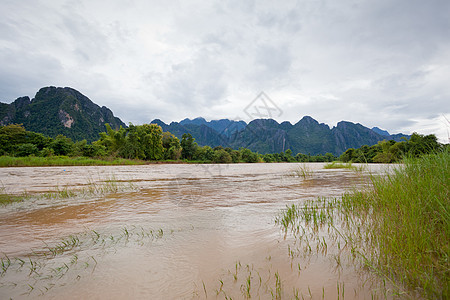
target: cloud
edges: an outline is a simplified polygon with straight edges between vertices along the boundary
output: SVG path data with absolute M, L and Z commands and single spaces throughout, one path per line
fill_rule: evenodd
M 126 122 L 142 123 L 157 118 L 169 121 L 198 116 L 217 118 L 243 116 L 243 109 L 262 91 L 269 95 L 285 113 L 279 118 L 296 122 L 304 115 L 309 115 L 332 126 L 342 119 L 386 129 L 391 132 L 431 130 L 442 125 L 439 116 L 449 114 L 450 42 L 448 36 L 450 28 L 450 2 L 443 0 L 355 1 L 351 0 L 331 1 L 288 0 L 281 3 L 269 1 L 205 1 L 193 0 L 181 2 L 127 1 L 109 1 L 108 5 L 95 1 L 5 1 L 0 2 L 0 58 L 3 64 L 0 73 L 0 100 L 11 101 L 19 96 L 32 95 L 41 87 L 49 85 L 72 86 L 98 103 L 109 107 Z M 441 129 L 441 139 L 447 138 Z

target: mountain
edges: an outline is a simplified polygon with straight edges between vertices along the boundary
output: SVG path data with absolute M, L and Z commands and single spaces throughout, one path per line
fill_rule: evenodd
M 236 132 L 243 130 L 247 125 L 247 123 L 243 121 L 237 121 L 225 119 L 206 121 L 203 117 L 199 117 L 192 120 L 187 118 L 179 122 L 179 124 L 184 125 L 188 125 L 192 124 L 197 125 L 204 125 L 227 137 L 229 137 Z
M 247 124 L 243 121 L 237 121 L 226 119 L 207 121 L 203 118 L 187 119 L 167 124 L 157 118 L 151 122 L 160 125 L 164 131 L 169 131 L 180 139 L 185 132 L 191 134 L 199 145 L 230 147 L 236 149 L 243 147 L 262 154 L 283 152 L 290 148 L 294 154 L 301 153 L 314 155 L 328 152 L 339 155 L 349 148 L 358 148 L 364 145 L 373 145 L 384 139 L 399 141 L 408 136 L 401 134 L 391 135 L 387 132 L 376 127 L 370 129 L 360 124 L 344 121 L 339 122 L 335 127 L 331 128 L 326 124 L 318 122 L 308 115 L 294 124 L 286 121 L 281 123 L 271 119 L 256 119 Z M 0 103 L 0 125 L 22 123 L 27 130 L 42 133 L 52 137 L 61 134 L 71 138 L 75 141 L 85 139 L 91 142 L 99 138 L 99 132 L 105 131 L 105 123 L 109 123 L 114 130 L 126 126 L 121 120 L 113 115 L 112 111 L 105 107 L 101 107 L 94 103 L 88 98 L 74 89 L 66 87 L 44 87 L 39 90 L 33 99 L 26 97 L 20 97 L 10 104 Z
M 399 141 L 401 136 L 383 136 L 370 129 L 359 124 L 343 121 L 339 122 L 336 127 L 330 129 L 328 125 L 318 122 L 309 116 L 305 116 L 300 121 L 293 125 L 287 121 L 280 124 L 273 120 L 254 120 L 242 131 L 234 135 L 230 141 L 230 145 L 234 148 L 245 147 L 260 153 L 266 153 L 283 152 L 290 148 L 293 153 L 301 153 L 314 155 L 319 154 L 324 154 L 328 152 L 338 155 L 350 148 L 358 148 L 364 145 L 373 145 L 382 140 L 387 139 L 392 139 Z
M 191 122 L 176 122 L 171 122 L 169 125 L 158 119 L 156 119 L 149 123 L 158 124 L 164 131 L 168 131 L 173 134 L 181 140 L 183 134 L 188 133 L 192 135 L 195 139 L 198 144 L 203 146 L 207 145 L 213 147 L 224 145 L 228 142 L 228 138 L 203 123 L 199 122 L 198 124 Z
M 373 127 L 372 130 L 377 133 L 383 136 L 388 136 L 390 135 L 388 131 L 384 130 L 381 129 L 377 127 Z
M 50 86 L 41 88 L 32 100 L 28 97 L 20 97 L 10 104 L 0 103 L 0 125 L 15 124 L 23 124 L 26 130 L 42 133 L 49 136 L 54 137 L 60 133 L 76 141 L 85 139 L 89 141 L 93 141 L 99 139 L 99 132 L 106 131 L 105 124 L 109 123 L 113 129 L 117 129 L 121 126 L 126 127 L 126 125 L 118 118 L 113 115 L 112 111 L 105 106 L 101 107 L 94 103 L 87 97 L 76 90 L 68 87 L 63 88 Z
M 344 121 L 339 122 L 336 127 L 331 128 L 326 124 L 318 122 L 308 115 L 293 125 L 287 121 L 280 123 L 272 119 L 255 119 L 246 126 L 240 126 L 241 130 L 234 129 L 231 134 L 224 134 L 223 126 L 216 129 L 212 124 L 221 121 L 229 127 L 236 125 L 235 121 L 225 120 L 207 122 L 204 118 L 185 119 L 180 122 L 172 122 L 168 125 L 157 119 L 150 122 L 160 125 L 164 131 L 169 131 L 179 138 L 185 133 L 190 133 L 201 146 L 208 145 L 212 147 L 218 146 L 229 147 L 236 149 L 243 147 L 262 154 L 283 152 L 290 148 L 294 154 L 301 153 L 314 155 L 319 154 L 324 154 L 328 152 L 339 155 L 349 148 L 358 148 L 364 145 L 373 145 L 385 139 L 400 141 L 402 137 L 409 137 L 403 134 L 393 135 L 382 135 L 360 124 Z

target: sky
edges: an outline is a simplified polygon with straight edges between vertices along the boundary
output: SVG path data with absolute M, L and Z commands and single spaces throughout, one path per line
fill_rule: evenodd
M 298 122 L 305 114 L 332 127 L 342 120 L 358 123 L 370 128 L 376 126 L 394 133 L 436 134 L 441 142 L 450 143 L 450 0 L 310 0 L 258 1 L 244 0 L 216 1 L 86 0 L 0 0 L 0 102 L 9 103 L 22 96 L 33 97 L 41 87 L 50 86 L 73 87 L 101 106 L 106 106 L 126 123 L 143 124 L 157 118 L 167 122 L 202 116 L 208 120 L 224 118 L 249 121 L 256 116 L 248 113 L 249 108 L 257 109 L 261 94 L 278 110 L 266 115 L 280 121 Z

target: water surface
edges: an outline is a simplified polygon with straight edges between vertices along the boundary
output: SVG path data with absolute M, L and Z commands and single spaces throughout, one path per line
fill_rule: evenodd
M 87 190 L 89 186 L 100 186 L 110 179 L 121 184 L 117 193 L 85 194 L 81 196 L 59 199 L 35 198 L 0 208 L 0 252 L 10 258 L 12 264 L 0 279 L 0 298 L 25 298 L 39 296 L 46 299 L 78 299 L 82 298 L 115 299 L 173 299 L 242 297 L 249 296 L 264 299 L 272 299 L 279 295 L 284 299 L 312 295 L 316 297 L 336 298 L 345 286 L 345 299 L 370 298 L 373 294 L 373 285 L 367 283 L 367 275 L 350 264 L 335 265 L 329 255 L 312 254 L 307 257 L 289 257 L 288 252 L 294 241 L 283 233 L 274 221 L 279 212 L 288 205 L 322 197 L 339 197 L 344 191 L 366 184 L 364 173 L 346 170 L 325 170 L 322 164 L 272 164 L 193 165 L 167 165 L 80 167 L 0 168 L 1 184 L 6 192 L 36 194 L 59 190 Z M 74 247 L 53 255 L 47 250 L 72 235 L 79 240 Z M 379 172 L 384 166 L 370 166 L 372 172 Z M 305 170 L 308 176 L 304 177 L 297 170 Z M 33 271 L 35 262 L 40 265 Z

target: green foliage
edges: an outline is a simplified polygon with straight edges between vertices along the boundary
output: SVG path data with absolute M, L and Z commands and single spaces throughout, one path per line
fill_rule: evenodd
M 283 152 L 262 155 L 254 152 L 247 148 L 242 148 L 235 150 L 229 147 L 225 148 L 218 146 L 213 149 L 208 146 L 199 147 L 190 133 L 183 134 L 181 142 L 171 132 L 163 132 L 159 125 L 153 124 L 134 125 L 130 124 L 128 128 L 121 127 L 115 131 L 109 124 L 105 124 L 106 132 L 99 133 L 100 138 L 92 144 L 85 140 L 74 143 L 71 139 L 63 135 L 59 135 L 52 139 L 41 134 L 27 131 L 22 125 L 14 125 L 0 126 L 0 155 L 15 156 L 19 157 L 34 156 L 50 157 L 54 155 L 59 156 L 78 156 L 99 158 L 104 157 L 119 157 L 127 159 L 152 160 L 175 160 L 182 159 L 203 162 L 230 163 L 283 162 L 331 162 L 337 159 L 332 153 L 314 155 L 298 153 L 294 156 L 290 148 Z M 369 147 L 365 145 L 357 149 L 349 148 L 339 157 L 342 162 L 366 163 L 378 162 L 383 163 L 398 162 L 406 156 L 416 157 L 443 148 L 438 142 L 434 135 L 425 136 L 414 133 L 409 141 L 381 141 L 377 144 Z
M 406 158 L 401 165 L 391 168 L 383 175 L 371 176 L 372 185 L 363 187 L 363 190 L 353 190 L 338 198 L 330 199 L 320 198 L 314 201 L 304 201 L 299 205 L 290 205 L 276 221 L 285 231 L 290 230 L 299 243 L 317 241 L 317 249 L 327 255 L 326 237 L 328 243 L 337 247 L 340 253 L 347 252 L 358 265 L 380 276 L 382 280 L 391 283 L 389 289 L 402 298 L 415 299 L 449 299 L 450 293 L 449 279 L 450 275 L 449 263 L 450 251 L 449 237 L 450 233 L 450 203 L 449 198 L 450 154 L 448 146 L 445 150 L 415 158 Z M 351 164 L 329 164 L 329 167 L 337 167 L 352 168 Z M 393 145 L 384 144 L 386 152 Z
M 340 160 L 344 162 L 365 163 L 388 163 L 399 162 L 406 156 L 415 157 L 419 157 L 426 154 L 433 153 L 443 147 L 439 144 L 435 135 L 431 134 L 426 136 L 415 133 L 414 132 L 410 139 L 406 141 L 396 142 L 392 140 L 388 141 L 384 140 L 375 145 L 368 147 L 370 146 L 365 145 L 357 149 L 351 148 L 347 149 L 340 157 Z
M 449 262 L 450 248 L 449 244 L 450 228 L 450 209 L 448 180 L 450 176 L 450 154 L 448 150 L 435 154 L 425 155 L 420 158 L 406 158 L 401 168 L 395 169 L 393 174 L 385 176 L 373 178 L 374 189 L 359 193 L 349 194 L 342 198 L 344 208 L 349 208 L 351 213 L 371 222 L 366 222 L 365 230 L 369 243 L 362 250 L 366 257 L 370 258 L 377 267 L 390 277 L 399 280 L 402 284 L 415 288 L 419 287 L 428 298 L 446 299 L 450 296 L 449 275 L 450 277 Z M 425 142 L 434 140 L 425 138 Z M 430 151 L 432 147 L 425 150 Z
M 5 126 L 0 126 L 0 153 L 4 155 L 22 156 L 33 155 L 37 155 L 39 151 L 46 147 L 50 146 L 51 139 L 41 134 L 28 131 L 26 131 L 22 124 L 12 124 Z
M 240 148 L 239 150 L 241 154 L 241 161 L 247 163 L 254 163 L 259 162 L 259 156 L 255 153 L 248 149 L 244 148 Z
M 182 150 L 181 155 L 183 159 L 193 160 L 197 147 L 197 144 L 191 134 L 187 133 L 186 133 L 182 135 L 181 146 Z
M 81 140 L 83 141 L 76 142 L 75 145 L 75 155 L 79 156 L 90 157 L 101 157 L 106 156 L 106 149 L 103 145 L 97 144 L 99 143 L 88 144 L 86 140 Z
M 137 128 L 139 139 L 144 152 L 144 159 L 149 160 L 159 160 L 163 159 L 164 148 L 162 142 L 162 129 L 159 125 L 153 124 L 145 124 L 140 126 L 136 126 Z
M 230 154 L 225 150 L 224 149 L 220 149 L 216 151 L 215 150 L 213 158 L 213 162 L 218 163 L 232 163 L 232 158 Z
M 195 160 L 204 161 L 214 161 L 215 157 L 215 153 L 218 151 L 213 150 L 211 147 L 207 146 L 200 147 L 200 146 L 196 148 L 196 152 L 194 158 Z
M 161 127 L 155 124 L 146 124 L 137 126 L 132 124 L 126 129 L 122 127 L 115 132 L 107 123 L 106 126 L 107 132 L 100 133 L 100 139 L 93 145 L 102 146 L 106 149 L 108 154 L 113 156 L 117 155 L 117 156 L 129 159 L 158 160 L 163 159 L 165 154 L 172 146 L 176 147 L 176 140 L 166 141 L 166 145 L 170 148 L 165 150 L 163 143 L 163 135 Z
M 426 136 L 415 133 L 414 132 L 408 142 L 407 147 L 408 153 L 413 157 L 419 157 L 425 154 L 432 153 L 442 147 L 437 141 L 436 135 L 431 134 Z
M 224 149 L 230 154 L 230 155 L 232 159 L 232 163 L 239 163 L 241 160 L 241 152 L 237 150 L 234 150 L 228 147 Z
M 71 154 L 74 150 L 74 146 L 75 146 L 71 139 L 66 137 L 62 135 L 58 135 L 50 144 L 50 146 L 53 150 L 56 155 L 66 156 L 67 155 Z
M 275 159 L 273 155 L 271 154 L 264 154 L 263 157 L 263 161 L 267 163 L 270 163 L 275 161 Z
M 175 160 L 176 160 L 180 159 L 181 155 L 181 146 L 178 138 L 173 135 L 172 133 L 168 132 L 163 132 L 162 135 L 162 142 L 164 154 L 164 159 Z

